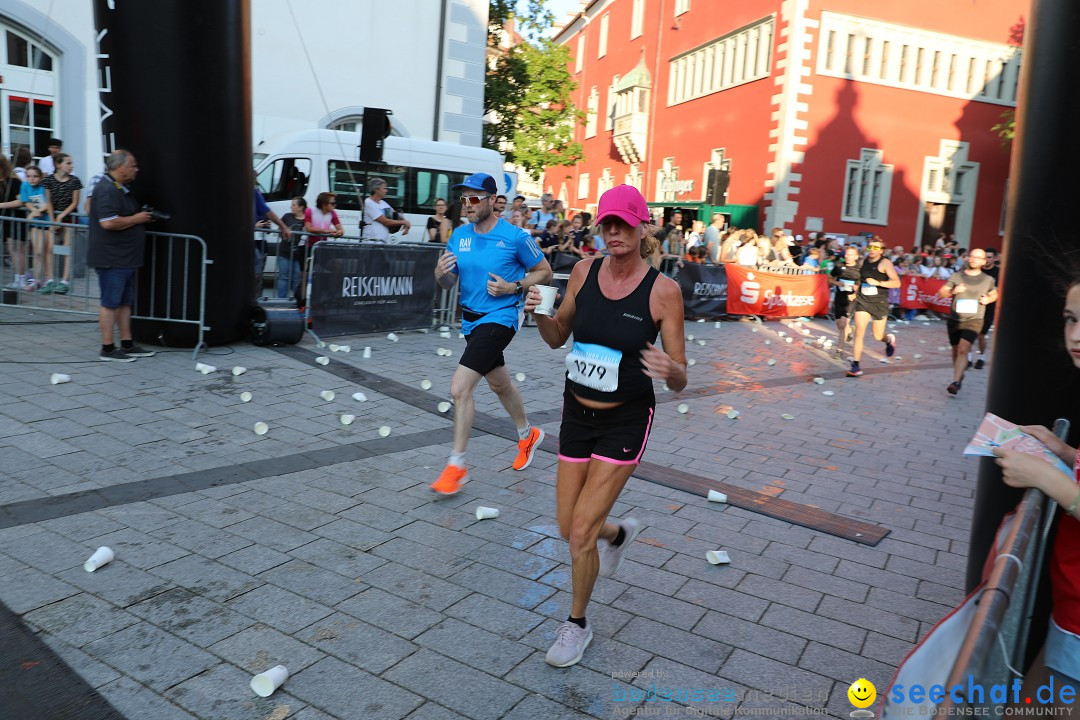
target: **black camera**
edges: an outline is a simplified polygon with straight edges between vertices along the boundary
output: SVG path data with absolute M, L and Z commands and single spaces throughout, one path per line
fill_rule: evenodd
M 142 212 L 146 212 L 151 214 L 153 221 L 166 221 L 172 218 L 171 214 L 156 210 L 151 205 L 143 205 L 141 209 Z

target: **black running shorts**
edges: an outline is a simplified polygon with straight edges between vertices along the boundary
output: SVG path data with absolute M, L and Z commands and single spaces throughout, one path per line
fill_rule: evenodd
M 641 395 L 611 409 L 595 409 L 584 406 L 570 390 L 565 389 L 562 419 L 560 428 L 558 457 L 561 461 L 574 462 L 587 462 L 594 459 L 618 465 L 637 465 L 641 460 L 650 432 L 655 410 L 655 398 L 651 395 Z
M 977 319 L 960 321 L 949 319 L 947 322 L 947 329 L 950 345 L 954 346 L 958 345 L 960 340 L 967 340 L 971 345 L 975 343 L 983 327 L 983 319 Z
M 505 364 L 503 352 L 515 335 L 515 331 L 504 325 L 493 323 L 483 323 L 474 327 L 466 337 L 467 346 L 459 361 L 460 364 L 484 376 L 493 370 Z

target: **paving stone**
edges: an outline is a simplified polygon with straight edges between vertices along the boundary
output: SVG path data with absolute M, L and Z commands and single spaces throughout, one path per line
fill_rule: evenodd
M 664 623 L 685 630 L 692 628 L 705 613 L 706 608 L 636 587 L 630 587 L 625 591 L 612 603 L 613 607 L 619 608 L 631 613 L 644 613 L 651 617 L 663 619 Z M 700 583 L 713 594 L 726 591 Z M 714 598 L 719 604 L 728 605 L 723 598 Z M 763 606 L 760 612 L 764 612 Z
M 469 557 L 489 566 L 531 579 L 536 580 L 556 567 L 557 563 L 529 552 L 518 550 L 493 543 L 487 543 L 469 554 Z
M 205 524 L 219 529 L 228 527 L 254 517 L 254 513 L 236 506 L 212 499 L 204 499 L 177 507 L 177 512 Z
M 206 720 L 264 720 L 269 717 L 285 719 L 294 715 L 303 705 L 301 701 L 289 696 L 285 687 L 279 688 L 270 697 L 262 698 L 251 692 L 249 685 L 252 676 L 232 666 L 223 662 L 172 688 L 166 693 L 166 697 Z
M 373 504 L 360 504 L 338 514 L 338 516 L 385 532 L 391 532 L 413 521 L 409 516 L 393 512 L 389 512 L 380 506 Z
M 836 621 L 777 604 L 772 604 L 760 621 L 764 625 L 807 639 L 816 640 L 856 653 L 861 647 L 866 635 L 866 631 L 854 625 Z
M 328 657 L 290 677 L 288 683 L 288 689 L 290 694 L 329 714 L 342 718 L 376 718 L 388 720 L 402 719 L 423 703 L 423 698 L 336 659 Z
M 613 602 L 629 585 L 613 578 L 598 577 L 594 586 L 591 601 L 605 604 Z M 560 565 L 539 579 L 541 583 L 570 592 L 572 583 L 572 569 L 570 565 Z M 623 572 L 620 568 L 620 577 Z M 622 566 L 626 567 L 627 563 Z
M 390 593 L 437 611 L 442 611 L 471 593 L 467 590 L 449 582 L 425 574 L 416 570 L 391 563 L 387 563 L 371 572 L 365 577 L 365 581 Z
M 32 568 L 26 568 L 4 577 L 4 583 L 0 584 L 0 601 L 17 614 L 23 614 L 78 594 L 79 588 Z M 85 573 L 81 566 L 77 571 Z
M 857 582 L 806 568 L 793 565 L 783 577 L 784 581 L 810 589 L 822 592 L 828 595 L 837 596 L 859 602 L 864 601 L 869 594 L 869 585 L 865 582 Z
M 544 620 L 542 616 L 486 596 L 479 593 L 474 593 L 444 610 L 445 614 L 514 640 L 519 639 Z
M 336 609 L 383 629 L 408 639 L 412 639 L 443 619 L 440 614 L 374 587 L 337 604 Z
M 333 572 L 299 560 L 293 560 L 258 574 L 260 579 L 291 591 L 324 605 L 332 606 L 366 589 L 366 585 L 358 579 L 350 579 Z
M 143 685 L 127 677 L 121 677 L 116 680 L 100 687 L 99 691 L 108 702 L 126 717 L 131 718 L 151 717 L 155 720 L 197 720 L 196 717 L 148 689 Z
M 218 662 L 216 658 L 193 644 L 182 640 L 146 622 L 141 622 L 88 644 L 83 649 L 92 656 L 120 670 L 133 679 L 157 691 L 162 691 L 208 669 Z M 106 685 L 102 692 L 109 696 Z
M 80 588 L 119 607 L 124 608 L 170 589 L 173 585 L 168 581 L 150 573 L 116 560 L 92 573 L 88 573 L 81 567 L 75 568 L 59 573 L 56 577 Z
M 218 561 L 235 569 L 258 575 L 262 572 L 290 561 L 292 557 L 284 553 L 254 544 L 244 548 L 219 557 Z
M 126 528 L 125 529 L 96 537 L 86 543 L 94 547 L 107 546 L 113 549 L 116 556 L 110 565 L 121 563 L 131 565 L 146 570 L 190 554 L 186 550 L 137 530 Z
M 538 694 L 534 694 L 526 697 L 513 708 L 508 714 L 504 716 L 504 720 L 583 720 L 589 716 L 573 711 L 565 706 L 549 700 Z M 431 720 L 435 720 L 434 715 Z
M 60 534 L 48 531 L 44 532 L 16 539 L 4 545 L 5 553 L 41 571 L 52 574 L 77 566 L 81 567 L 97 547 L 90 547 L 89 544 L 75 542 Z
M 106 516 L 96 512 L 89 512 L 54 519 L 40 524 L 45 528 L 52 530 L 73 540 L 78 543 L 85 540 L 122 529 L 124 526 Z
M 149 534 L 156 538 L 197 553 L 204 557 L 214 559 L 252 545 L 252 541 L 232 534 L 194 520 L 182 520 L 157 530 L 150 530 Z
M 271 585 L 263 585 L 233 598 L 226 603 L 226 607 L 289 634 L 295 633 L 313 623 L 330 615 L 333 611 L 328 607 L 296 594 Z
M 407 717 L 407 720 L 466 720 L 463 716 L 453 712 L 448 709 L 433 702 L 427 702 Z
M 720 670 L 721 675 L 747 687 L 776 693 L 776 689 L 794 686 L 801 692 L 808 691 L 816 697 L 823 694 L 826 698 L 832 687 L 832 682 L 819 674 L 808 672 L 738 648 L 727 659 Z
M 130 612 L 201 647 L 205 647 L 252 625 L 252 621 L 225 607 L 197 595 L 183 588 L 175 588 L 128 607 Z
M 246 538 L 262 546 L 282 552 L 288 552 L 316 539 L 316 536 L 282 523 L 258 516 L 230 526 L 229 531 Z
M 749 592 L 730 590 L 692 579 L 687 581 L 676 594 L 675 598 L 696 604 L 704 615 L 704 608 L 721 607 L 728 614 L 754 621 L 758 620 L 769 605 L 769 600 L 760 598 Z M 671 616 L 662 610 L 659 615 L 649 614 L 658 617 L 664 617 L 665 621 L 684 629 L 690 629 L 701 616 L 685 618 L 693 622 L 676 623 L 671 621 Z M 641 607 L 649 607 L 648 603 Z M 664 608 L 662 602 L 659 607 Z
M 644 617 L 635 617 L 615 635 L 615 639 L 703 671 L 713 673 L 717 670 L 732 651 L 732 646 L 699 635 L 680 630 Z
M 574 711 L 591 716 L 604 718 L 615 717 L 614 711 L 620 704 L 612 699 L 612 682 L 608 674 L 593 671 L 579 665 L 568 668 L 553 668 L 544 662 L 544 652 L 536 652 L 506 676 L 506 680 L 550 699 Z M 592 652 L 591 646 L 585 654 Z
M 428 650 L 421 650 L 400 663 L 385 674 L 385 678 L 444 706 L 479 720 L 500 718 L 527 694 L 518 687 Z
M 546 536 L 503 522 L 482 521 L 469 525 L 462 532 L 491 542 L 521 550 L 527 549 L 544 557 L 559 561 L 563 558 L 549 556 L 541 551 L 537 551 L 538 543 L 551 541 Z M 569 559 L 569 554 L 567 549 L 565 561 Z M 566 547 L 565 541 L 561 544 Z
M 435 651 L 497 677 L 503 676 L 517 665 L 532 652 L 528 647 L 520 643 L 508 640 L 484 629 L 449 618 L 416 637 L 414 643 Z
M 343 518 L 338 518 L 337 520 L 317 528 L 313 532 L 317 535 L 361 551 L 366 552 L 379 545 L 393 538 L 392 534 Z
M 448 580 L 464 587 L 474 589 L 484 594 L 525 609 L 531 609 L 556 593 L 555 589 L 544 584 L 532 581 L 510 573 L 478 563 L 475 563 L 449 577 Z
M 362 577 L 372 570 L 386 563 L 385 559 L 347 545 L 322 538 L 300 547 L 290 553 L 294 557 L 351 578 Z
M 304 629 L 296 635 L 299 640 L 374 674 L 379 674 L 414 652 L 417 647 L 409 642 L 349 615 L 341 613 L 334 613 Z
M 899 606 L 887 609 L 866 604 L 855 603 L 839 598 L 829 596 L 824 598 L 816 611 L 818 615 L 831 618 L 863 628 L 892 636 L 905 641 L 913 642 L 918 630 L 918 622 L 898 613 Z M 932 621 L 938 621 L 939 617 Z
M 644 693 L 650 698 L 641 703 L 642 707 L 649 710 L 675 714 L 675 716 L 694 716 L 731 718 L 739 700 L 747 689 L 717 675 L 701 671 L 660 657 L 651 660 L 638 677 L 632 679 L 633 689 Z M 630 687 L 622 687 L 623 694 L 631 698 Z M 668 697 L 663 693 L 670 693 L 671 700 L 667 702 L 659 698 Z M 621 685 L 628 686 L 631 681 L 619 680 Z M 619 704 L 630 705 L 634 701 L 627 700 Z
M 123 676 L 119 672 L 56 636 L 48 634 L 42 634 L 40 638 L 68 667 L 77 671 L 79 676 L 93 688 L 98 688 Z
M 139 622 L 139 618 L 119 609 L 87 593 L 81 593 L 37 609 L 25 614 L 24 618 L 45 633 L 59 638 L 72 646 L 78 647 Z
M 737 586 L 739 590 L 747 595 L 767 601 L 777 602 L 809 612 L 813 612 L 821 601 L 822 593 L 807 589 L 801 586 L 748 573 Z
M 181 587 L 189 589 L 194 593 L 220 603 L 242 594 L 262 584 L 260 580 L 222 564 L 196 555 L 188 556 L 153 568 L 153 574 L 158 575 Z
M 212 645 L 208 649 L 252 675 L 256 674 L 283 663 L 293 674 L 325 657 L 324 653 L 264 624 L 258 623 Z
M 847 682 L 846 677 L 867 678 L 877 687 L 887 688 L 892 678 L 894 668 L 883 663 L 877 662 L 857 654 L 848 652 L 816 642 L 811 642 L 799 662 L 799 666 L 838 681 Z
M 396 530 L 395 535 L 423 544 L 459 555 L 468 555 L 488 543 L 482 539 L 456 531 L 447 529 L 430 523 L 418 520 Z
M 445 578 L 472 563 L 471 559 L 402 538 L 395 538 L 374 548 L 372 553 L 387 560 L 416 569 L 441 578 Z

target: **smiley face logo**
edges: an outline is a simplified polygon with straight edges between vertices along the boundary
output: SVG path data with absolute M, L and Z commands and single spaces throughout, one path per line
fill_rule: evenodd
M 864 678 L 860 678 L 851 685 L 848 689 L 848 698 L 852 705 L 857 708 L 866 708 L 873 704 L 876 698 L 876 688 L 872 683 Z

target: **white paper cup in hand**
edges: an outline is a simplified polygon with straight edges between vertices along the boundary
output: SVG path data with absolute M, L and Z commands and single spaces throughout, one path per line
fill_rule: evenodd
M 283 665 L 278 665 L 268 670 L 254 676 L 250 682 L 251 689 L 260 697 L 268 697 L 278 688 L 282 685 L 289 676 L 287 668 Z
M 59 373 L 53 373 L 50 378 L 50 382 L 54 385 L 59 384 L 66 383 L 70 382 L 71 378 L 70 375 Z
M 553 315 L 555 302 L 558 290 L 556 287 L 547 285 L 535 285 L 539 292 L 541 297 L 540 304 L 533 310 L 534 314 L 549 316 Z
M 728 564 L 731 562 L 728 554 L 726 551 L 718 550 L 711 550 L 706 552 L 706 558 L 708 562 L 715 565 Z
M 475 514 L 477 520 L 490 519 L 497 518 L 499 514 L 499 509 L 482 506 L 478 506 L 476 509 Z
M 727 495 L 718 491 L 714 490 L 709 490 L 708 495 L 708 502 L 727 503 Z
M 114 557 L 114 552 L 108 547 L 103 546 L 97 549 L 92 555 L 84 564 L 84 569 L 88 572 L 92 572 L 111 561 Z

